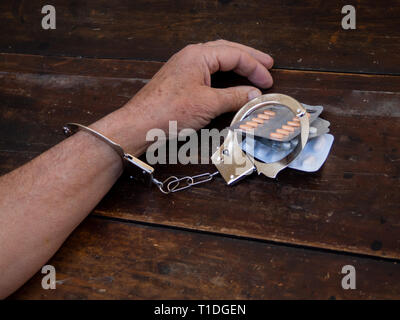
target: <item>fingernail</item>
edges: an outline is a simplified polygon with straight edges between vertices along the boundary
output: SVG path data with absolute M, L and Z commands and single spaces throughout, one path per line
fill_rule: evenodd
M 249 101 L 261 95 L 261 91 L 256 89 L 251 91 L 248 94 L 248 99 Z
M 274 61 L 272 57 L 268 57 L 270 58 L 270 62 L 268 64 L 268 69 L 272 68 L 273 64 L 274 66 Z

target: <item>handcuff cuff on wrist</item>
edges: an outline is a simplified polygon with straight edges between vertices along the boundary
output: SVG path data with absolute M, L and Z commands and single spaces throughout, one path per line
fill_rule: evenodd
M 69 136 L 80 130 L 84 131 L 94 136 L 107 144 L 121 157 L 124 169 L 128 174 L 132 178 L 139 181 L 148 186 L 155 184 L 163 194 L 167 194 L 184 190 L 193 186 L 210 181 L 218 174 L 222 176 L 228 185 L 232 185 L 256 170 L 258 174 L 262 173 L 268 177 L 273 178 L 301 153 L 308 140 L 309 132 L 309 121 L 307 117 L 305 108 L 296 100 L 289 96 L 281 94 L 266 94 L 251 100 L 238 111 L 231 122 L 231 126 L 247 117 L 256 110 L 269 105 L 280 105 L 289 109 L 300 121 L 300 135 L 298 136 L 299 142 L 294 150 L 284 158 L 278 161 L 269 163 L 260 162 L 244 152 L 240 146 L 238 141 L 237 132 L 229 130 L 228 134 L 223 143 L 215 152 L 211 157 L 211 160 L 218 170 L 212 173 L 208 172 L 192 176 L 186 176 L 179 178 L 175 176 L 171 176 L 161 182 L 153 176 L 154 168 L 135 157 L 125 152 L 121 146 L 100 133 L 90 128 L 80 124 L 74 123 L 69 123 L 64 126 L 64 134 Z

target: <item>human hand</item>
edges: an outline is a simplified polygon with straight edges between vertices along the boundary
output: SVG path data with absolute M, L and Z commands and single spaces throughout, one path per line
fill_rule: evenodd
M 260 90 L 251 86 L 240 86 L 221 89 L 211 88 L 211 74 L 220 71 L 228 71 L 232 70 L 242 76 L 246 77 L 255 85 L 262 88 L 272 87 L 273 81 L 268 69 L 273 66 L 273 59 L 267 54 L 255 49 L 236 43 L 223 40 L 219 40 L 200 44 L 190 45 L 173 55 L 170 59 L 154 76 L 120 111 L 124 113 L 123 121 L 127 121 L 126 127 L 129 132 L 124 133 L 124 137 L 133 140 L 142 140 L 141 152 L 145 143 L 143 133 L 138 131 L 147 131 L 153 128 L 159 128 L 167 132 L 170 119 L 178 122 L 178 129 L 188 128 L 199 129 L 208 124 L 210 120 L 223 113 L 236 110 L 252 99 L 262 94 Z M 126 141 L 122 145 L 127 144 L 130 149 L 130 142 Z
M 255 49 L 236 43 L 223 40 L 219 40 L 202 44 L 189 45 L 174 55 L 159 71 L 152 79 L 130 102 L 133 109 L 141 109 L 158 128 L 167 129 L 169 120 L 176 120 L 179 128 L 188 128 L 199 129 L 208 124 L 210 120 L 223 113 L 236 110 L 252 99 L 262 94 L 257 88 L 249 86 L 240 86 L 223 89 L 211 88 L 211 74 L 220 71 L 228 71 L 232 70 L 240 75 L 247 77 L 252 83 L 262 88 L 272 87 L 273 80 L 268 70 L 273 66 L 273 59 L 268 55 Z

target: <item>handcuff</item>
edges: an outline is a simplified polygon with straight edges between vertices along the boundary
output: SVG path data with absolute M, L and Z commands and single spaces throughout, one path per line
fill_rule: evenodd
M 304 148 L 308 140 L 309 132 L 309 121 L 306 115 L 306 110 L 298 101 L 291 97 L 283 94 L 268 94 L 257 97 L 245 104 L 235 115 L 231 123 L 231 126 L 247 117 L 253 112 L 261 108 L 268 106 L 282 106 L 287 108 L 299 119 L 300 125 L 300 133 L 297 138 L 299 142 L 292 152 L 285 157 L 275 162 L 265 163 L 257 160 L 253 157 L 243 151 L 239 143 L 239 132 L 233 130 L 229 130 L 227 136 L 222 144 L 211 157 L 211 161 L 216 166 L 217 171 L 210 173 L 208 172 L 192 176 L 186 176 L 179 178 L 175 176 L 171 176 L 161 182 L 153 176 L 154 172 L 154 168 L 137 158 L 125 152 L 121 146 L 100 133 L 86 126 L 76 123 L 67 123 L 63 129 L 65 135 L 69 136 L 80 130 L 84 131 L 94 136 L 109 145 L 120 157 L 122 161 L 124 169 L 132 179 L 140 181 L 144 184 L 149 186 L 155 184 L 163 194 L 167 194 L 184 190 L 193 186 L 210 181 L 217 175 L 221 174 L 222 178 L 226 181 L 227 185 L 231 185 L 256 171 L 259 175 L 261 173 L 270 178 L 275 178 L 279 172 L 288 166 L 300 153 Z

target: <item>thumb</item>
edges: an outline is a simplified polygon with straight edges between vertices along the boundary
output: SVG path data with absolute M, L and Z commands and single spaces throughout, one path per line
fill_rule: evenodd
M 221 89 L 216 89 L 218 97 L 218 111 L 221 113 L 229 112 L 238 110 L 240 108 L 244 105 L 249 101 L 261 95 L 262 94 L 260 90 L 254 87 L 250 86 L 235 86 L 237 87 L 232 87 Z

